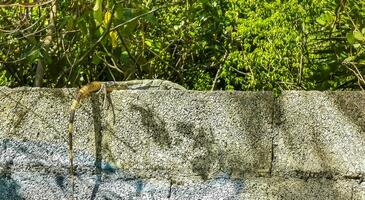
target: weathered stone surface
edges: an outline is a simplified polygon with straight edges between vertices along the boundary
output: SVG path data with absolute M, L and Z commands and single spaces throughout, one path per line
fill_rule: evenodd
M 214 92 L 216 93 L 184 91 L 120 91 L 111 94 L 117 119 L 114 125 L 110 123 L 113 117 L 112 112 L 106 112 L 107 124 L 102 126 L 108 127 L 103 134 L 103 138 L 106 151 L 105 156 L 121 168 L 130 170 L 139 175 L 141 170 L 145 177 L 154 176 L 157 171 L 159 177 L 172 178 L 176 181 L 183 181 L 185 177 L 197 176 L 203 179 L 213 177 L 217 172 L 224 171 L 234 176 L 241 177 L 246 174 L 262 174 L 269 173 L 271 162 L 271 140 L 272 100 L 271 93 Z M 112 151 L 114 158 L 107 153 Z
M 221 173 L 211 179 L 198 181 L 191 179 L 183 183 L 177 183 L 171 180 L 143 179 L 120 169 L 114 168 L 106 163 L 100 164 L 100 171 L 96 170 L 95 157 L 87 152 L 79 151 L 78 157 L 82 163 L 77 175 L 75 198 L 80 199 L 185 199 L 275 199 L 281 200 L 302 199 L 314 200 L 321 199 L 328 200 L 349 199 L 353 196 L 362 198 L 363 186 L 354 181 L 350 180 L 310 179 L 283 178 L 273 177 L 267 178 L 251 177 L 235 179 L 225 173 Z M 1 139 L 0 172 L 0 199 L 67 199 L 71 193 L 67 170 L 66 155 L 66 148 L 62 145 L 52 144 L 39 141 L 19 141 L 8 139 Z
M 364 129 L 365 125 L 365 93 L 359 92 L 315 92 L 293 91 L 286 92 L 279 98 L 276 103 L 275 121 L 276 125 L 274 129 L 277 136 L 275 137 L 274 160 L 273 170 L 275 175 L 300 177 L 304 178 L 309 177 L 324 177 L 328 178 L 337 177 L 359 178 L 364 177 L 365 171 L 365 134 Z
M 365 193 L 363 180 L 365 172 L 365 94 L 361 92 L 285 92 L 275 100 L 270 92 L 208 92 L 186 91 L 116 91 L 110 94 L 113 103 L 107 108 L 103 107 L 103 95 L 95 95 L 85 100 L 77 111 L 74 136 L 76 175 L 76 198 L 81 199 L 271 199 L 365 199 Z M 0 199 L 68 199 L 71 191 L 68 169 L 67 140 L 68 111 L 76 89 L 44 89 L 24 88 L 10 89 L 2 87 L 0 93 Z
M 16 138 L 24 140 L 36 140 L 47 141 L 53 143 L 67 143 L 66 131 L 65 126 L 67 126 L 68 120 L 68 112 L 70 103 L 76 90 L 63 89 L 51 89 L 22 88 L 10 89 L 0 86 L 0 138 Z M 92 114 L 86 112 L 89 112 L 91 105 L 87 104 L 80 109 L 82 110 L 78 115 L 79 120 L 76 122 L 78 127 L 82 127 L 83 133 L 92 133 Z
M 171 182 L 178 184 L 199 182 L 212 179 L 222 172 L 233 178 L 268 175 L 271 167 L 272 125 L 273 99 L 270 93 L 248 92 L 213 92 L 173 91 L 116 91 L 111 94 L 112 103 L 109 109 L 103 108 L 102 95 L 94 95 L 84 101 L 76 113 L 74 148 L 77 179 L 82 179 L 84 173 L 94 174 L 100 160 L 112 170 L 118 170 L 142 180 L 156 180 Z M 33 180 L 28 177 L 37 174 L 43 180 L 34 180 L 34 183 L 54 181 L 54 177 L 50 177 L 52 173 L 62 174 L 64 181 L 69 181 L 65 176 L 68 167 L 66 129 L 68 125 L 68 110 L 75 90 L 65 89 L 41 89 L 19 88 L 15 89 L 1 88 L 0 99 L 4 103 L 0 105 L 0 138 L 3 144 L 0 162 L 4 172 L 3 180 L 7 180 L 7 172 L 12 171 L 10 177 L 20 183 L 20 191 L 25 187 L 31 187 L 22 179 Z M 118 187 L 119 182 L 113 179 L 110 187 Z M 77 181 L 76 186 L 81 188 L 83 181 Z M 108 173 L 101 169 L 103 177 Z M 70 191 L 67 183 L 64 190 Z M 25 189 L 24 195 L 32 189 Z M 24 155 L 18 151 L 29 152 Z M 6 183 L 13 187 L 12 181 Z M 106 179 L 102 179 L 105 184 Z
M 245 180 L 245 185 L 244 189 L 240 195 L 240 199 L 247 199 L 254 200 L 258 199 L 281 200 L 293 200 L 297 199 L 314 200 L 338 200 L 351 199 L 353 193 L 352 189 L 356 182 L 349 180 L 343 180 L 315 179 L 310 179 L 306 180 L 294 178 L 283 178 L 274 177 L 270 178 L 256 178 Z
M 353 196 L 352 199 L 355 200 L 364 200 L 365 198 L 365 182 L 361 182 L 360 184 L 354 184 L 353 192 Z

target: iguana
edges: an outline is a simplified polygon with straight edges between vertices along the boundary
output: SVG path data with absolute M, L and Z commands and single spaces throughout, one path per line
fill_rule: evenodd
M 75 117 L 75 112 L 81 101 L 83 99 L 89 96 L 93 93 L 98 92 L 102 92 L 106 95 L 114 90 L 186 90 L 185 88 L 178 84 L 169 81 L 157 79 L 153 79 L 149 80 L 148 79 L 144 80 L 135 80 L 119 82 L 110 81 L 106 82 L 101 82 L 97 81 L 91 82 L 81 87 L 78 91 L 75 98 L 72 102 L 70 109 L 69 117 L 68 134 L 68 151 L 70 166 L 69 172 L 71 177 L 72 193 L 72 199 L 74 194 L 74 182 L 73 149 L 73 133 Z

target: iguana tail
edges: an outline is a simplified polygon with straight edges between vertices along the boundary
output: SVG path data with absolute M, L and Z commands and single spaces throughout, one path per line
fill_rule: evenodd
M 72 197 L 74 193 L 74 176 L 73 155 L 73 132 L 74 126 L 75 114 L 76 110 L 80 103 L 80 101 L 88 96 L 92 93 L 98 91 L 102 89 L 103 83 L 101 82 L 92 82 L 88 84 L 80 88 L 81 89 L 77 92 L 76 97 L 73 101 L 70 108 L 69 124 L 68 129 L 68 154 L 69 158 L 70 166 L 69 172 L 71 177 L 72 193 Z

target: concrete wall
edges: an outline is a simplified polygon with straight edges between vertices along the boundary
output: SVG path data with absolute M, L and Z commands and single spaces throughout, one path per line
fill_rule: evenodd
M 343 199 L 365 199 L 365 184 L 363 180 L 365 172 L 365 92 L 304 92 L 292 91 L 284 93 L 276 99 L 270 92 L 208 92 L 186 91 L 116 91 L 111 94 L 112 106 L 103 107 L 102 95 L 94 95 L 83 102 L 76 114 L 75 135 L 76 195 L 79 199 Z M 0 199 L 67 199 L 71 193 L 68 172 L 67 141 L 68 110 L 76 89 L 46 89 L 24 88 L 10 89 L 3 87 L 0 92 Z

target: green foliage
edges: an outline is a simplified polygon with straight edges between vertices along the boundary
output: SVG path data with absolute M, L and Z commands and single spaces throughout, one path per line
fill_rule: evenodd
M 8 82 L 9 84 L 10 81 L 8 79 L 7 75 L 6 77 L 6 73 L 7 72 L 4 71 L 0 72 L 0 86 L 6 86 Z
M 152 78 L 167 79 L 181 84 L 190 89 L 207 90 L 212 88 L 213 81 L 217 76 L 216 89 L 237 90 L 271 90 L 279 92 L 290 89 L 308 89 L 325 90 L 362 88 L 365 84 L 363 77 L 365 61 L 364 53 L 365 35 L 365 0 L 340 0 L 334 1 L 300 0 L 266 0 L 262 1 L 248 0 L 192 0 L 171 2 L 163 0 L 159 1 L 140 0 L 136 1 L 83 0 L 81 1 L 57 1 L 56 5 L 48 4 L 41 7 L 36 5 L 32 7 L 13 6 L 0 8 L 0 41 L 3 47 L 0 51 L 0 83 L 13 86 L 34 85 L 37 71 L 40 65 L 44 67 L 43 85 L 49 87 L 77 86 L 93 80 L 122 80 Z M 57 15 L 51 15 L 55 8 Z

